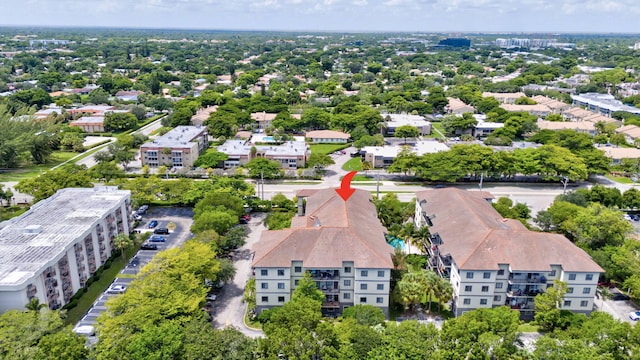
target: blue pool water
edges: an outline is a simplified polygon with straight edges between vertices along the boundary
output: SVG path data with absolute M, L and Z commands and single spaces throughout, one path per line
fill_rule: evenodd
M 275 142 L 274 138 L 271 136 L 264 136 L 262 139 L 263 142 Z
M 393 237 L 389 242 L 389 244 L 393 246 L 396 249 L 400 249 L 404 251 L 406 251 L 406 245 L 404 241 L 398 238 Z

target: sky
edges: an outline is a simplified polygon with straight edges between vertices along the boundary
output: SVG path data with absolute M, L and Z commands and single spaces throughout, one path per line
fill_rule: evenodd
M 103 27 L 168 28 L 239 30 L 365 32 L 529 32 L 552 33 L 575 32 L 602 33 L 640 33 L 638 0 L 0 0 L 0 26 L 17 25 Z

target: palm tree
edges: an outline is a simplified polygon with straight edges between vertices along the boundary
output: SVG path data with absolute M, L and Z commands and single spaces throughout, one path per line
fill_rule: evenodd
M 440 278 L 436 285 L 434 293 L 435 296 L 438 300 L 438 312 L 441 312 L 442 303 L 446 303 L 452 300 L 453 296 L 453 288 L 450 282 L 443 278 L 438 277 Z
M 44 308 L 48 305 L 44 304 L 41 304 L 38 299 L 39 298 L 35 297 L 29 300 L 29 301 L 25 306 L 26 309 L 37 313 L 40 309 Z
M 382 121 L 377 123 L 377 126 L 380 130 L 380 134 L 384 136 L 384 131 L 387 127 L 387 126 L 386 122 Z M 389 115 L 387 115 L 388 120 L 385 121 L 390 121 L 391 119 Z
M 123 262 L 126 260 L 126 249 L 127 249 L 132 246 L 134 242 L 133 241 L 128 235 L 121 233 L 116 236 L 113 241 L 115 248 L 121 251 Z

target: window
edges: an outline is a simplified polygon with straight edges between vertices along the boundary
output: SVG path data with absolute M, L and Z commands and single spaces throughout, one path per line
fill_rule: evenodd
M 573 274 L 569 274 L 569 278 L 567 279 L 571 280 L 575 280 L 576 279 L 576 275 L 574 272 Z
M 278 302 L 283 302 L 285 301 L 285 297 L 283 296 L 279 296 L 278 298 Z
M 285 284 L 283 283 L 278 283 L 277 287 L 279 288 L 277 289 L 285 289 Z
M 583 307 L 587 307 L 588 305 L 588 301 L 586 300 L 584 300 L 580 302 L 580 306 Z
M 486 279 L 490 279 L 491 277 L 491 273 L 489 272 L 484 272 L 483 274 L 483 278 Z
M 284 276 L 285 274 L 285 273 L 284 269 L 278 269 L 277 271 L 277 275 L 280 276 Z
M 585 276 L 585 280 L 590 281 L 593 279 L 593 274 L 586 274 Z
M 343 281 L 344 286 L 350 287 L 351 285 L 351 280 L 344 280 L 344 283 Z
M 468 285 L 466 285 L 465 288 L 465 292 L 471 292 L 472 290 L 472 286 Z
M 504 269 L 500 269 L 500 271 L 499 269 L 497 275 L 502 276 L 500 275 L 504 275 Z
M 361 297 L 360 299 L 360 303 L 365 303 L 367 302 L 367 298 L 365 297 Z
M 343 293 L 343 299 L 350 299 L 350 293 Z
M 376 303 L 381 304 L 383 303 L 383 297 L 377 297 L 376 299 Z
M 470 300 L 469 298 L 466 298 L 463 300 L 463 304 L 466 305 L 470 305 Z
M 591 288 L 583 288 L 583 294 L 590 294 L 590 292 Z
M 261 284 L 261 288 L 264 289 L 268 289 L 268 283 L 264 282 L 262 283 Z
M 548 275 L 551 277 L 555 277 L 556 275 L 556 270 L 552 270 Z
M 474 273 L 472 272 L 467 272 L 466 274 L 466 278 L 469 279 L 473 279 L 474 277 Z
M 574 290 L 574 288 L 572 287 L 568 287 L 567 289 L 567 293 L 570 294 L 572 294 Z
M 299 279 L 295 279 L 294 281 L 294 285 L 297 286 L 298 286 L 299 282 Z
M 385 271 L 383 270 L 379 270 L 378 273 L 378 277 L 384 277 L 385 273 Z
M 501 296 L 499 295 L 495 295 L 493 299 L 495 303 L 496 302 L 500 302 L 501 300 Z
M 489 286 L 482 286 L 482 287 L 481 291 L 484 292 L 488 292 L 489 290 Z
M 564 307 L 570 307 L 571 305 L 571 301 L 569 300 L 565 300 L 563 304 Z
M 484 298 L 480 300 L 480 305 L 486 305 L 487 303 L 487 299 Z
M 364 277 L 368 277 L 368 271 L 366 270 L 361 270 L 361 276 Z
M 495 288 L 497 289 L 501 289 L 503 287 L 503 283 L 501 282 L 499 282 L 495 284 Z
M 268 302 L 268 296 L 262 296 L 261 299 L 262 302 Z
M 295 268 L 294 266 L 294 272 L 299 273 L 303 270 L 302 269 L 300 266 L 296 266 Z
M 344 270 L 345 273 L 351 273 L 351 267 L 345 267 Z
M 261 272 L 261 276 L 267 276 L 268 274 L 268 270 L 266 269 L 262 269 Z
M 361 284 L 360 287 L 361 290 L 367 290 L 367 284 Z
M 377 290 L 381 290 L 380 291 L 384 290 L 384 284 L 377 284 Z

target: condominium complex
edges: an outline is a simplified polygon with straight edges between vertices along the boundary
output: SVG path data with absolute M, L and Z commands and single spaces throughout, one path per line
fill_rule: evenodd
M 371 195 L 368 191 L 356 190 L 346 202 L 332 189 L 298 191 L 298 214 L 293 218 L 291 228 L 279 230 L 264 231 L 259 242 L 253 246 L 253 265 L 256 282 L 256 300 L 258 313 L 266 309 L 283 305 L 289 300 L 300 279 L 308 272 L 325 296 L 321 311 L 326 315 L 339 315 L 343 309 L 356 304 L 369 304 L 380 308 L 388 315 L 393 248 L 385 241 L 385 229 L 378 219 Z
M 96 187 L 91 189 L 87 188 L 69 188 L 61 190 L 51 197 L 34 204 L 30 210 L 20 216 L 0 224 L 0 313 L 12 309 L 23 309 L 30 299 L 36 298 L 51 309 L 57 309 L 68 303 L 76 292 L 85 286 L 87 279 L 111 256 L 113 248 L 113 240 L 118 233 L 129 234 L 132 221 L 131 217 L 130 191 L 119 190 L 115 187 Z
M 304 141 L 287 141 L 281 144 L 256 145 L 252 140 L 228 140 L 217 148 L 218 152 L 224 153 L 229 157 L 224 162 L 224 168 L 233 168 L 244 165 L 255 158 L 264 158 L 279 162 L 281 167 L 286 170 L 300 168 L 304 167 L 310 155 L 310 146 Z M 274 141 L 272 137 L 260 137 L 268 141 Z
M 182 168 L 181 167 L 191 168 L 201 153 L 208 147 L 207 128 L 200 126 L 178 126 L 159 138 L 143 144 L 140 148 L 141 163 L 150 167 L 157 167 L 162 166 Z
M 609 94 L 589 93 L 583 93 L 585 94 L 571 95 L 573 105 L 584 107 L 593 112 L 598 113 L 607 117 L 611 117 L 614 112 L 621 111 L 629 112 L 640 116 L 640 108 L 623 104 L 620 100 L 616 100 L 614 96 Z
M 424 244 L 429 256 L 429 266 L 441 276 L 448 279 L 454 288 L 452 311 L 457 316 L 476 308 L 488 308 L 506 305 L 520 311 L 522 319 L 532 319 L 534 311 L 534 297 L 552 286 L 557 279 L 567 283 L 568 289 L 561 305 L 561 309 L 579 313 L 589 314 L 593 309 L 598 277 L 604 270 L 594 262 L 586 252 L 576 246 L 563 235 L 531 231 L 517 220 L 502 218 L 489 201 L 493 198 L 490 193 L 479 191 L 468 191 L 452 188 L 445 188 L 417 192 L 415 222 L 418 227 L 429 225 L 431 237 Z

